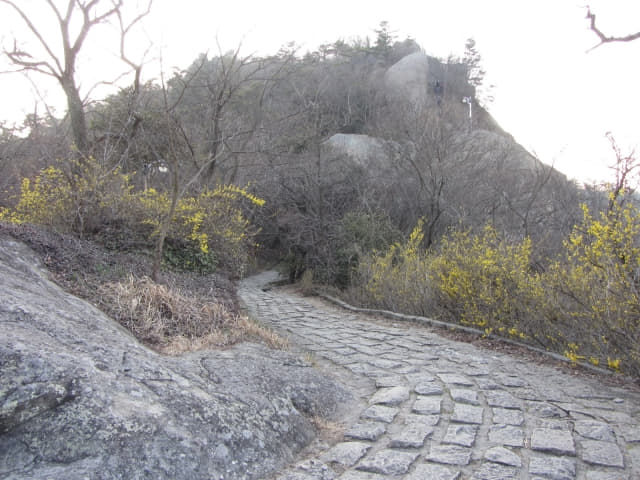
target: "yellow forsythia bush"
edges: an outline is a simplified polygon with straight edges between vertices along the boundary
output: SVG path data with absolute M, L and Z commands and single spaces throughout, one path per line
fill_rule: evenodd
M 223 185 L 211 190 L 205 190 L 196 196 L 180 198 L 167 237 L 193 245 L 200 254 L 215 254 L 216 264 L 231 270 L 242 276 L 248 264 L 251 250 L 255 245 L 254 238 L 257 233 L 247 215 L 255 209 L 264 205 L 264 201 L 248 192 L 245 188 L 232 185 Z M 143 217 L 142 222 L 154 228 L 152 235 L 156 233 L 161 221 L 169 212 L 170 202 L 168 194 L 151 189 L 147 189 L 138 195 Z
M 0 209 L 0 219 L 14 223 L 33 223 L 65 232 L 73 232 L 82 236 L 99 227 L 99 223 L 118 217 L 126 206 L 132 188 L 129 184 L 129 176 L 120 172 L 118 168 L 106 170 L 92 157 L 81 163 L 73 163 L 66 170 L 52 166 L 45 168 L 33 181 L 25 177 L 22 182 L 20 196 L 14 208 Z
M 531 260 L 531 243 L 528 238 L 519 243 L 512 243 L 500 238 L 493 226 L 487 226 L 478 234 L 472 235 L 467 231 L 456 231 L 444 237 L 438 248 L 429 255 L 426 273 L 436 294 L 436 302 L 440 315 L 483 330 L 487 333 L 498 333 L 522 339 L 535 335 L 537 329 L 532 314 L 543 297 L 543 291 L 538 275 L 529 268 Z
M 557 344 L 566 344 L 565 355 L 575 360 L 581 360 L 640 376 L 640 211 L 630 203 L 613 202 L 613 209 L 594 218 L 584 205 L 582 223 L 576 226 L 564 245 L 564 255 L 550 266 L 546 278 L 549 288 L 549 305 L 545 311 L 548 321 L 550 340 Z
M 21 194 L 14 208 L 0 208 L 0 220 L 16 223 L 33 223 L 60 231 L 80 234 L 99 233 L 101 228 L 107 225 L 115 225 L 117 229 L 127 228 L 127 234 L 144 238 L 153 237 L 170 210 L 170 196 L 165 192 L 149 189 L 137 193 L 133 192 L 129 175 L 121 173 L 118 169 L 104 169 L 95 159 L 88 159 L 68 173 L 57 167 L 47 167 L 33 180 L 25 178 L 22 183 Z M 257 231 L 252 226 L 249 216 L 254 209 L 263 205 L 264 201 L 242 188 L 232 185 L 224 185 L 211 190 L 205 190 L 199 194 L 181 198 L 170 224 L 168 240 L 176 244 L 182 267 L 197 267 L 204 262 L 210 267 L 223 266 L 241 276 L 247 266 Z
M 425 252 L 421 250 L 420 245 L 424 236 L 422 232 L 423 222 L 420 220 L 405 243 L 396 242 L 385 252 L 375 252 L 365 255 L 360 260 L 354 284 L 361 291 L 354 293 L 355 297 L 365 298 L 368 305 L 390 310 L 422 315 L 426 315 L 431 305 L 430 283 L 426 275 Z
M 385 252 L 377 252 L 364 257 L 359 264 L 356 284 L 361 284 L 355 298 L 372 307 L 390 309 L 406 313 L 430 316 L 479 328 L 487 334 L 494 333 L 563 354 L 572 361 L 581 361 L 640 377 L 640 211 L 630 203 L 615 205 L 612 211 L 593 217 L 585 206 L 583 220 L 564 243 L 564 251 L 557 259 L 549 260 L 547 270 L 541 273 L 530 268 L 532 244 L 528 238 L 520 242 L 507 242 L 489 225 L 476 235 L 465 231 L 454 231 L 442 238 L 438 246 L 428 251 L 420 249 L 422 223 L 418 224 L 406 242 L 395 244 Z

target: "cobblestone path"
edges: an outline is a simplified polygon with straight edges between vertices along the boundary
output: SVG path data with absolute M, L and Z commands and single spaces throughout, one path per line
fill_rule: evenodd
M 427 480 L 481 479 L 640 480 L 640 396 L 636 390 L 608 386 L 591 378 L 564 373 L 559 370 L 438 336 L 436 330 L 398 323 L 370 321 L 336 308 L 317 306 L 300 297 L 276 289 L 263 291 L 262 286 L 275 279 L 273 272 L 266 272 L 243 281 L 239 293 L 251 315 L 288 337 L 294 347 L 310 353 L 308 358 L 315 358 L 320 368 L 327 368 L 359 397 L 361 407 L 347 424 L 340 442 L 293 466 L 279 476 L 278 480 L 378 480 L 382 479 Z

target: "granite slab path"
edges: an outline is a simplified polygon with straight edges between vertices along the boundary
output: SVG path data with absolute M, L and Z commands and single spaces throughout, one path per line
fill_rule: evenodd
M 277 476 L 277 480 L 371 480 L 392 479 L 415 480 L 505 480 L 509 479 L 528 480 L 640 480 L 640 396 L 636 388 L 615 386 L 584 375 L 573 375 L 562 370 L 439 336 L 437 330 L 398 322 L 380 322 L 330 306 L 325 306 L 279 288 L 264 288 L 278 276 L 275 272 L 265 272 L 242 281 L 239 290 L 240 296 L 250 314 L 290 339 L 293 348 L 350 388 L 360 400 L 360 409 L 345 419 L 344 431 L 338 442 L 302 460 Z

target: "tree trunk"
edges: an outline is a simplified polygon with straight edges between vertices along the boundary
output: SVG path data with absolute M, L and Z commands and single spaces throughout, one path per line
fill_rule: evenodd
M 61 81 L 67 100 L 69 114 L 73 138 L 76 147 L 81 157 L 88 156 L 89 150 L 88 132 L 85 115 L 84 106 L 77 87 L 73 78 L 63 78 Z
M 151 277 L 154 282 L 158 283 L 160 270 L 163 256 L 164 246 L 165 240 L 175 213 L 178 201 L 180 196 L 179 191 L 179 177 L 177 169 L 177 161 L 171 162 L 172 172 L 172 181 L 171 202 L 169 210 L 166 217 L 161 222 L 155 249 L 152 270 Z

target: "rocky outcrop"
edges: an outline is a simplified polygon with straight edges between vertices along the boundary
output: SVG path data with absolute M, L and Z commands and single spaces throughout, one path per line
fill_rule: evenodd
M 384 81 L 388 96 L 392 98 L 401 98 L 412 104 L 424 104 L 429 96 L 429 84 L 430 80 L 429 71 L 429 57 L 422 52 L 416 52 L 406 56 L 389 68 L 385 74 Z
M 451 153 L 452 161 L 456 161 L 456 157 L 468 159 L 472 157 L 476 166 L 483 170 L 490 168 L 506 169 L 518 174 L 535 173 L 542 168 L 542 164 L 511 137 L 485 130 L 476 130 L 470 133 L 461 133 L 448 137 L 446 146 Z M 395 159 L 404 155 L 415 159 L 416 147 L 409 142 L 402 144 L 366 135 L 356 134 L 344 134 L 340 133 L 332 136 L 324 142 L 322 152 L 326 157 L 335 156 L 350 159 L 355 165 L 369 169 L 387 169 L 391 167 Z
M 0 436 L 0 479 L 143 479 L 262 479 L 289 460 L 316 435 L 310 417 L 333 415 L 351 399 L 347 392 L 293 355 L 253 344 L 242 344 L 224 351 L 201 351 L 178 357 L 164 357 L 142 346 L 129 333 L 90 304 L 66 293 L 50 281 L 31 250 L 13 239 L 0 237 Z
M 467 67 L 462 63 L 448 63 L 427 55 L 422 52 L 414 52 L 404 57 L 390 67 L 384 74 L 385 93 L 388 99 L 395 101 L 400 101 L 408 105 L 426 105 L 435 106 L 446 100 L 450 102 L 460 102 L 464 96 L 475 97 L 475 90 L 467 81 Z
M 347 134 L 339 133 L 332 136 L 323 143 L 323 154 L 345 156 L 354 161 L 356 165 L 369 168 L 373 166 L 384 167 L 389 161 L 389 151 L 384 140 L 366 135 L 356 134 Z

